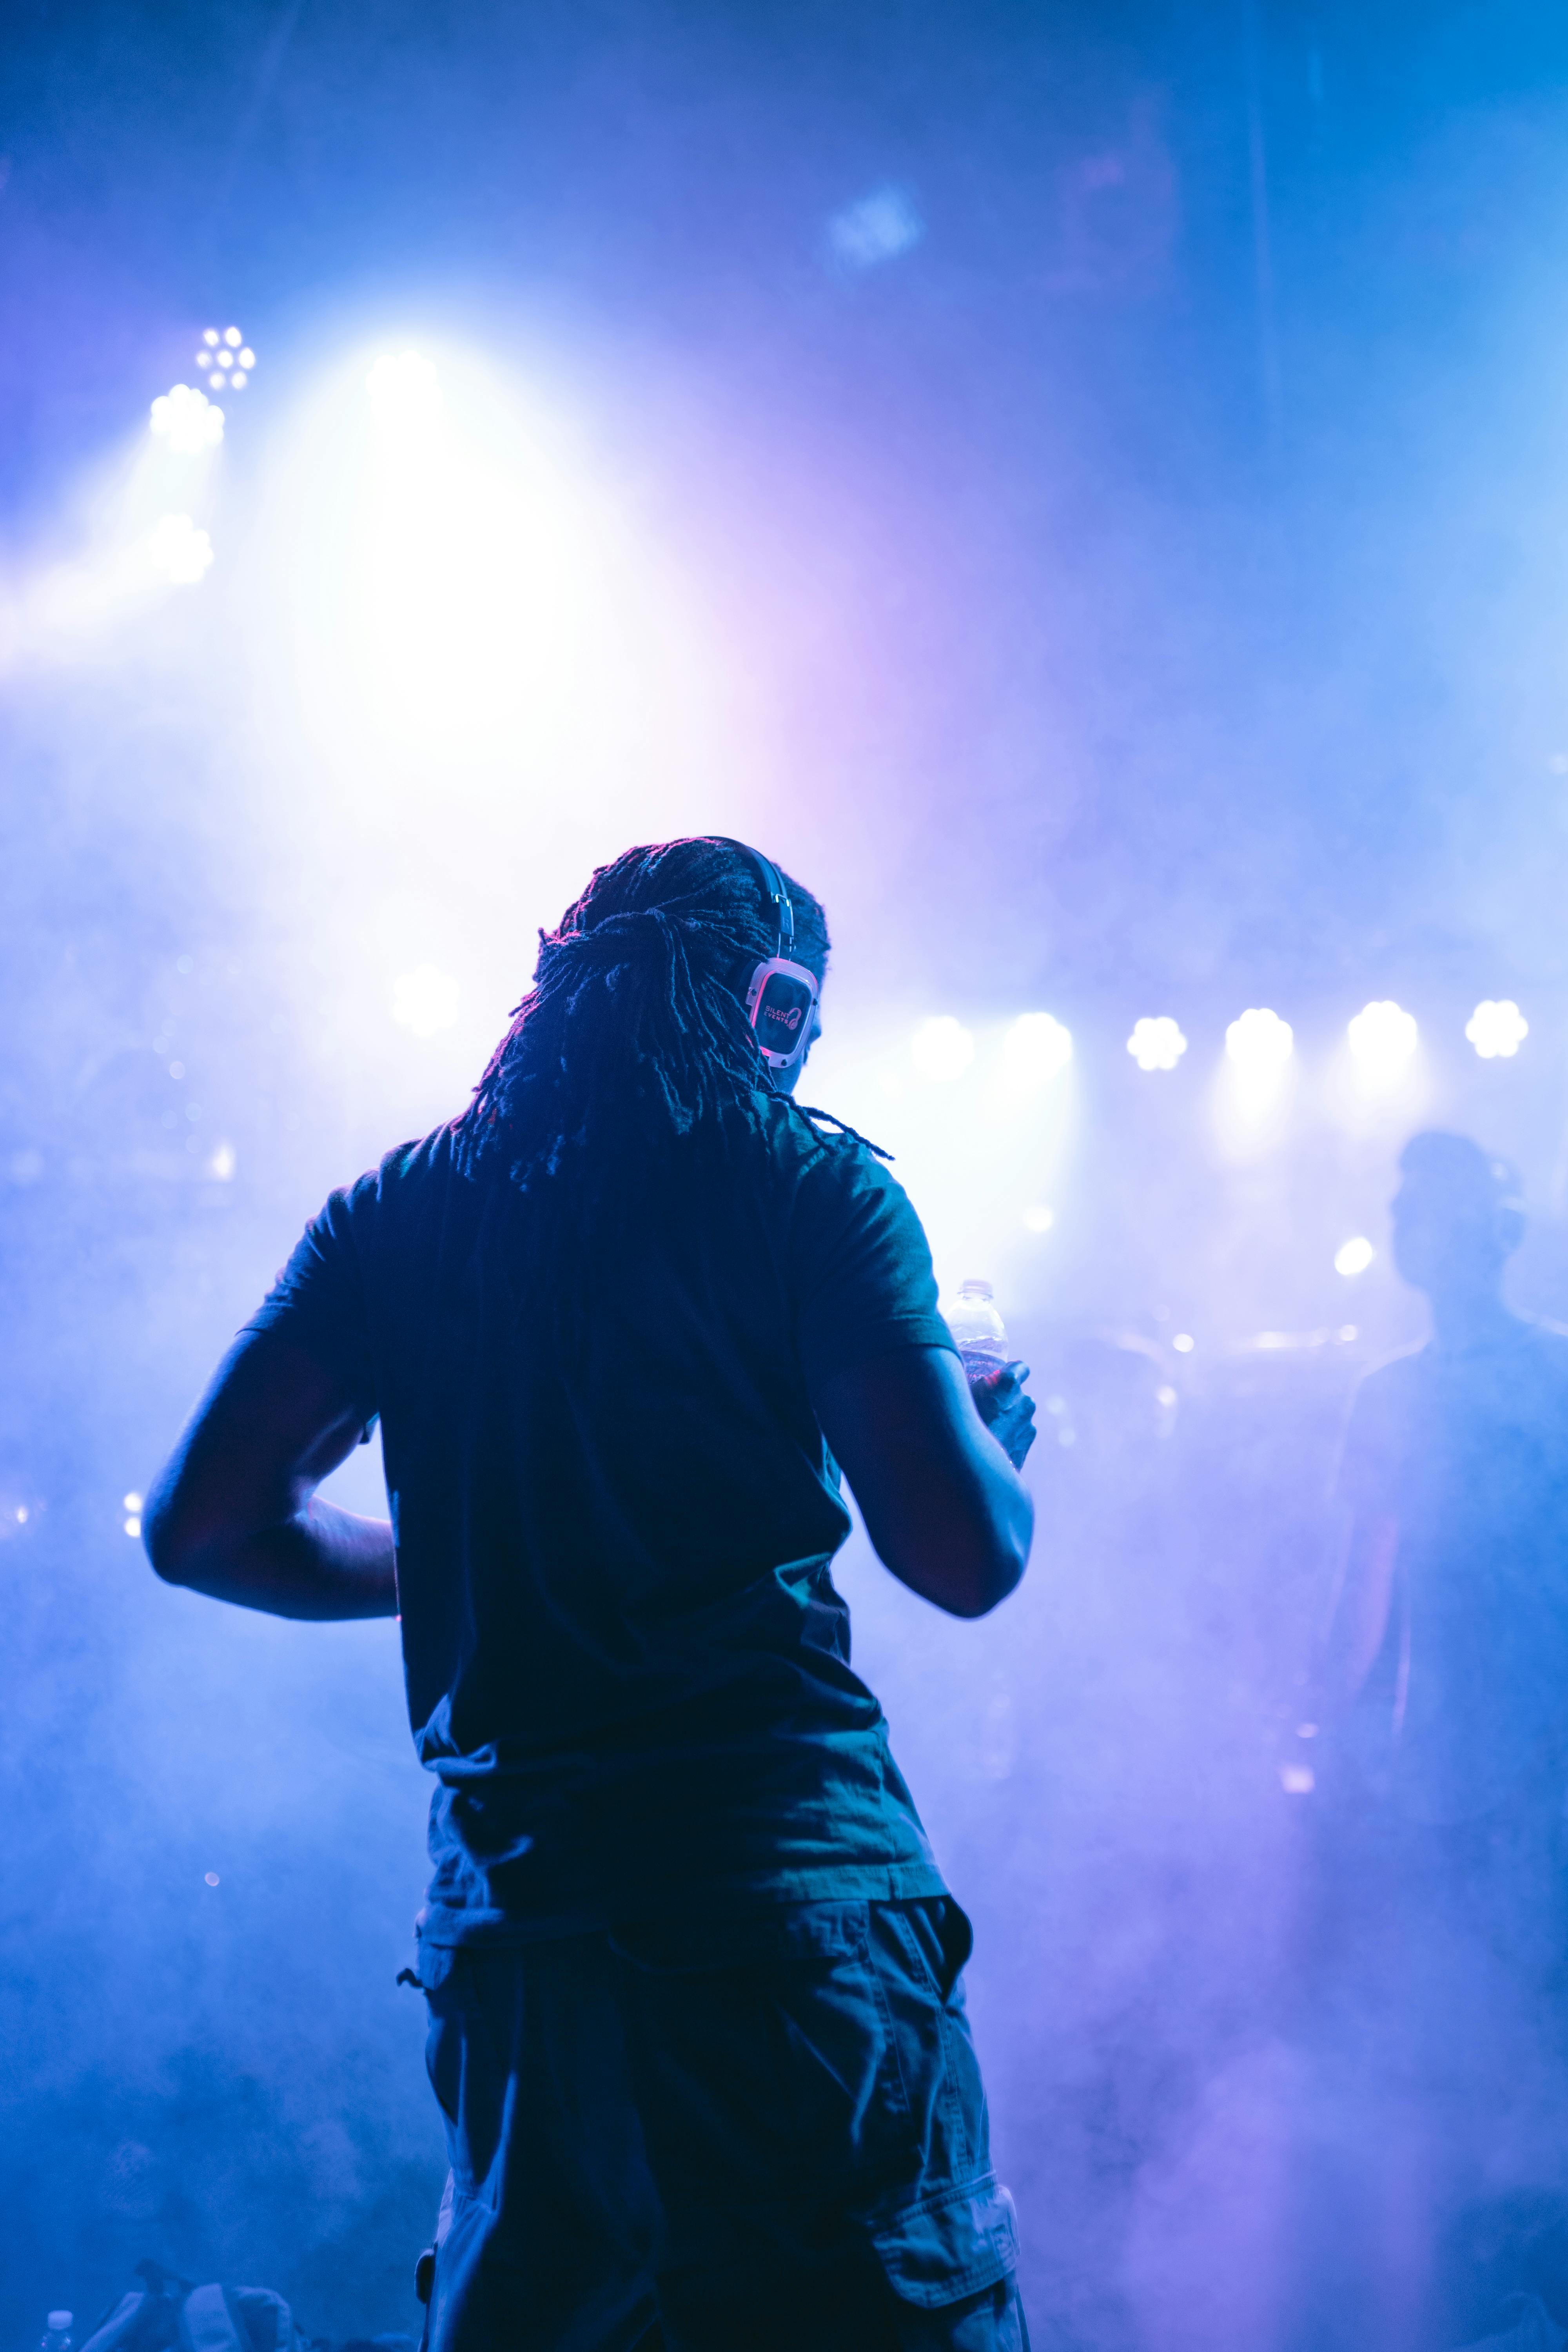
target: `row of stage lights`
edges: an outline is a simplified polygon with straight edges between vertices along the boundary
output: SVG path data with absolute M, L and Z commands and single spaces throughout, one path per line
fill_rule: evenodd
M 198 384 L 177 383 L 150 404 L 150 429 L 174 455 L 198 455 L 223 441 L 226 412 L 209 398 L 210 392 L 223 389 L 244 390 L 257 364 L 257 353 L 246 343 L 238 327 L 205 329 L 194 358 L 202 378 Z
M 1371 1002 L 1347 1024 L 1347 1041 L 1352 1059 L 1368 1078 L 1394 1079 L 1405 1069 L 1415 1053 L 1420 1034 L 1414 1016 L 1392 1000 Z M 1261 1080 L 1282 1073 L 1296 1050 L 1292 1024 L 1270 1009 L 1255 1007 L 1244 1011 L 1226 1030 L 1226 1055 L 1244 1076 Z M 1072 1034 L 1053 1014 L 1039 1013 L 1022 1015 L 1010 1026 L 1002 1047 L 1005 1071 L 1016 1079 L 1042 1083 L 1058 1075 L 1074 1056 Z M 917 1076 L 938 1083 L 962 1079 L 976 1056 L 974 1034 L 953 1015 L 936 1015 L 919 1024 L 911 1043 L 912 1058 Z M 1465 1026 L 1465 1036 L 1481 1059 L 1512 1058 L 1529 1034 L 1529 1024 L 1513 1000 L 1482 1000 Z M 1173 1017 L 1160 1015 L 1139 1018 L 1126 1042 L 1126 1050 L 1144 1073 L 1173 1072 L 1188 1049 L 1188 1040 Z

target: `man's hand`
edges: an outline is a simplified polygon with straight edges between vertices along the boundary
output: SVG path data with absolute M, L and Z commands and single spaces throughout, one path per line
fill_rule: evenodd
M 987 1374 L 970 1377 L 969 1388 L 981 1420 L 1002 1446 L 1014 1468 L 1020 1469 L 1036 1439 L 1034 1402 L 1023 1387 L 1029 1375 L 1029 1366 L 1015 1360 Z

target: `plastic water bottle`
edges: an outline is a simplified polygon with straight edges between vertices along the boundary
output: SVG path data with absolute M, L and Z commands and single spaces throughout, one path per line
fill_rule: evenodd
M 41 2342 L 40 2352 L 73 2352 L 72 2330 L 74 2315 L 70 2310 L 59 2309 L 47 2313 L 46 2330 Z
M 960 1354 L 966 1375 L 972 1381 L 992 1374 L 1010 1360 L 1005 1325 L 994 1303 L 992 1286 L 987 1280 L 973 1277 L 964 1280 L 945 1318 Z

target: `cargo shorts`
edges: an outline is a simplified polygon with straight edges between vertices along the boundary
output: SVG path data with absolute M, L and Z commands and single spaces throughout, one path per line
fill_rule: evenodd
M 780 1906 L 744 1916 L 670 1917 L 549 1942 L 421 1946 L 419 1974 L 431 2013 L 426 2063 L 446 2124 L 450 2165 L 429 2284 L 426 2352 L 1026 2352 L 1012 2200 L 991 2169 L 985 2103 L 960 1984 L 972 1931 L 956 1904 L 942 1898 Z

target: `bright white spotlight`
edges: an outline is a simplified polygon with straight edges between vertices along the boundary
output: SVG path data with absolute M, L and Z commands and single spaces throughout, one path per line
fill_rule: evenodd
M 435 365 L 417 352 L 410 350 L 396 355 L 384 354 L 374 362 L 365 379 L 365 388 L 382 418 L 390 425 L 404 425 L 421 423 L 440 413 L 443 404 L 440 383 Z
M 941 1015 L 925 1019 L 917 1026 L 911 1043 L 911 1055 L 917 1076 L 934 1082 L 952 1082 L 961 1077 L 973 1061 L 975 1050 L 973 1034 L 952 1015 Z
M 1374 1082 L 1393 1080 L 1401 1074 L 1415 1050 L 1419 1037 L 1415 1019 L 1391 999 L 1370 1002 L 1346 1026 L 1351 1051 L 1363 1077 Z
M 151 404 L 150 425 L 153 435 L 166 440 L 171 450 L 183 455 L 200 453 L 222 441 L 224 430 L 224 411 L 214 404 L 201 389 L 181 383 Z
M 247 371 L 253 371 L 257 365 L 256 353 L 247 346 L 241 349 L 237 355 L 237 365 Z
M 1025 1210 L 1022 1221 L 1025 1230 L 1034 1234 L 1042 1234 L 1053 1229 L 1056 1220 L 1055 1212 L 1049 1205 L 1038 1202 Z
M 1167 1072 L 1173 1070 L 1187 1049 L 1188 1042 L 1173 1017 L 1163 1016 L 1142 1016 L 1136 1021 L 1125 1048 L 1143 1072 Z
M 1049 1013 L 1030 1013 L 1017 1017 L 1007 1031 L 1003 1046 L 1003 1067 L 1007 1077 L 1016 1084 L 1030 1087 L 1047 1083 L 1060 1072 L 1073 1057 L 1072 1034 Z
M 1294 1041 L 1292 1026 L 1268 1008 L 1248 1008 L 1226 1027 L 1226 1053 L 1232 1061 L 1248 1076 L 1272 1076 L 1281 1071 L 1293 1054 Z
M 203 341 L 207 347 L 215 347 L 220 342 L 220 336 L 216 330 L 209 328 L 204 331 Z
M 182 513 L 163 515 L 148 536 L 144 546 L 155 576 L 170 584 L 187 585 L 198 583 L 214 562 L 214 551 L 208 532 L 195 526 L 190 516 Z
M 394 983 L 392 1010 L 394 1020 L 417 1038 L 426 1039 L 454 1025 L 457 1020 L 460 991 L 458 980 L 427 961 L 397 977 Z
M 889 261 L 919 243 L 926 231 L 924 223 L 907 190 L 889 184 L 877 188 L 834 215 L 828 222 L 828 243 L 837 258 L 855 268 L 865 269 Z
M 1478 1004 L 1466 1026 L 1465 1034 L 1480 1058 L 1513 1058 L 1529 1032 L 1529 1024 L 1513 1000 L 1485 1000 Z
M 1373 1261 L 1375 1251 L 1372 1242 L 1364 1236 L 1357 1235 L 1346 1240 L 1335 1253 L 1333 1263 L 1336 1270 L 1342 1277 L 1352 1278 L 1365 1272 Z

